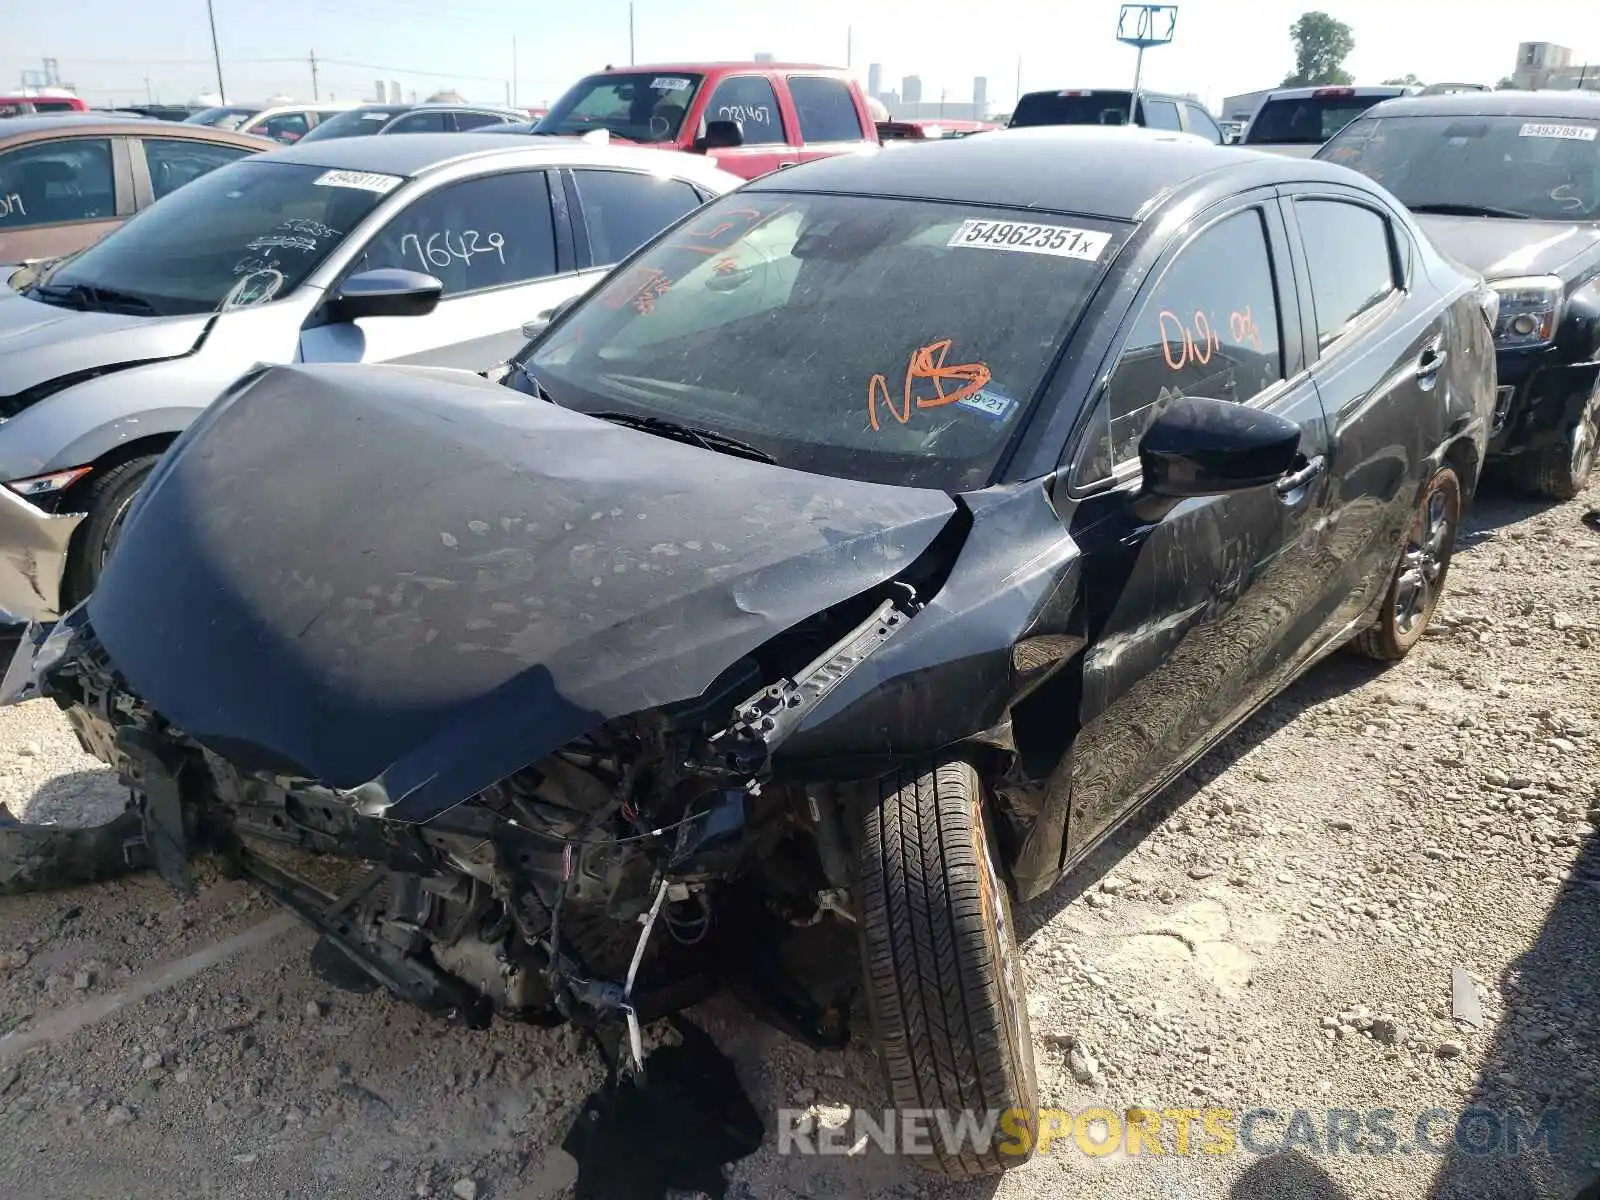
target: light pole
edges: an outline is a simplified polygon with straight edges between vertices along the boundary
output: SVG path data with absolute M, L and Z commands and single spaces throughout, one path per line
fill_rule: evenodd
M 1178 9 L 1176 5 L 1162 4 L 1135 3 L 1121 5 L 1116 36 L 1118 41 L 1136 47 L 1137 53 L 1135 74 L 1129 109 L 1128 121 L 1130 125 L 1136 123 L 1142 70 L 1142 59 L 1145 49 L 1170 43 L 1173 39 Z
M 213 8 L 213 0 L 207 0 L 207 7 L 211 38 L 213 45 L 214 59 L 216 71 L 219 103 L 226 103 L 226 98 L 221 65 L 220 52 Z

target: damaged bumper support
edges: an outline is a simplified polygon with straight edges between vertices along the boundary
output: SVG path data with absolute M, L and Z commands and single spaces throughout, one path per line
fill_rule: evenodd
M 5 487 L 0 487 L 0 621 L 49 621 L 59 616 L 62 578 L 72 534 L 83 519 L 83 514 L 50 515 Z

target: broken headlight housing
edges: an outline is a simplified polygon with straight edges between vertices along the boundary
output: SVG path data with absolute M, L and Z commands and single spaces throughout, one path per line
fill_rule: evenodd
M 1491 285 L 1499 296 L 1500 301 L 1495 330 L 1495 344 L 1499 349 L 1523 349 L 1547 346 L 1554 341 L 1564 306 L 1565 286 L 1560 278 L 1552 276 L 1532 276 L 1494 281 Z

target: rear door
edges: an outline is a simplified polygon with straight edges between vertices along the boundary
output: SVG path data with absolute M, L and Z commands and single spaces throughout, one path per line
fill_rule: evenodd
M 798 131 L 786 123 L 771 77 L 764 74 L 735 74 L 722 77 L 710 92 L 702 117 L 703 121 L 730 120 L 741 123 L 744 141 L 740 147 L 709 150 L 706 155 L 721 169 L 749 180 L 780 168 L 795 165 L 800 159 L 793 143 L 799 142 Z
M 384 134 L 415 133 L 438 133 L 450 131 L 450 122 L 448 114 L 440 110 L 428 110 L 405 114 L 395 119 L 379 131 Z
M 1331 635 L 1362 615 L 1385 588 L 1422 482 L 1423 463 L 1441 437 L 1446 399 L 1437 388 L 1449 355 L 1467 352 L 1451 344 L 1448 317 L 1424 276 L 1413 279 L 1415 253 L 1403 228 L 1377 202 L 1354 190 L 1309 185 L 1286 195 L 1282 208 L 1291 229 L 1307 319 L 1305 334 L 1314 379 L 1334 429 L 1328 566 L 1338 584 L 1328 598 L 1324 624 Z
M 511 118 L 501 114 L 490 112 L 456 111 L 451 114 L 453 128 L 457 131 L 467 131 L 490 126 L 511 123 Z
M 867 117 L 857 108 L 855 92 L 848 83 L 838 77 L 798 74 L 789 74 L 785 80 L 798 127 L 799 143 L 798 162 L 805 162 L 856 149 L 872 140 L 865 131 L 868 126 Z
M 1185 130 L 1206 138 L 1216 144 L 1223 144 L 1225 139 L 1221 129 L 1208 112 L 1198 104 L 1186 101 L 1181 106 Z
M 552 196 L 550 173 L 541 169 L 497 172 L 445 184 L 422 194 L 371 237 L 344 275 L 382 267 L 400 268 L 432 275 L 444 284 L 443 299 L 429 316 L 366 318 L 353 322 L 330 322 L 325 311 L 314 314 L 301 336 L 301 357 L 306 361 L 411 363 L 481 370 L 500 362 L 525 343 L 520 325 L 589 285 L 576 271 L 566 202 L 558 185 Z
M 128 139 L 132 156 L 131 162 L 136 206 L 141 209 L 210 171 L 257 151 L 249 147 L 210 142 L 196 138 L 144 136 Z
M 0 264 L 14 264 L 32 259 L 72 253 L 98 240 L 133 213 L 135 204 L 128 138 L 119 136 L 54 137 L 24 142 L 0 153 Z
M 1083 550 L 1087 638 L 1073 758 L 1067 854 L 1082 852 L 1124 813 L 1181 769 L 1261 699 L 1278 663 L 1299 653 L 1311 635 L 1302 621 L 1328 585 L 1314 570 L 1327 493 L 1328 431 L 1316 390 L 1303 366 L 1298 308 L 1285 229 L 1273 194 L 1263 190 L 1205 214 L 1163 258 L 1141 288 L 1087 430 L 1071 464 L 1072 534 Z M 1162 409 L 1179 396 L 1207 396 L 1277 413 L 1301 425 L 1301 446 L 1295 472 L 1276 485 L 1184 502 L 1151 523 L 1129 507 L 1140 486 L 1139 440 Z
M 589 168 L 577 168 L 561 172 L 567 181 L 578 268 L 601 274 L 646 241 L 703 203 L 697 191 L 685 181 L 636 171 Z

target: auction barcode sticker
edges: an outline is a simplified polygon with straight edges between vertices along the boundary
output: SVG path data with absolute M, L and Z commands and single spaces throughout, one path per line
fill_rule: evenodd
M 654 78 L 649 86 L 653 90 L 661 90 L 676 91 L 688 89 L 691 85 L 691 80 L 687 78 L 664 76 Z
M 1520 136 L 1569 140 L 1588 141 L 1592 142 L 1596 140 L 1600 127 L 1557 123 L 1527 123 L 1521 126 Z
M 378 173 L 339 169 L 334 169 L 325 172 L 312 182 L 317 185 L 324 186 L 352 188 L 386 194 L 398 187 L 405 180 L 401 177 Z
M 1109 233 L 1090 231 L 1057 225 L 975 219 L 964 221 L 947 243 L 948 247 L 971 247 L 1049 255 L 1092 261 L 1096 261 L 1112 237 Z

